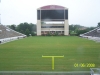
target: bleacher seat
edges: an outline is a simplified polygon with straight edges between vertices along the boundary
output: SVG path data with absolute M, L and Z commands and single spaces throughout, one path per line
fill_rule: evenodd
M 100 37 L 100 27 L 96 28 L 95 29 L 83 34 L 85 36 L 89 36 L 96 37 Z
M 27 36 L 23 34 L 15 31 L 3 25 L 0 25 L 0 43 L 8 41 L 15 39 L 26 37 Z
M 82 37 L 87 38 L 91 40 L 93 40 L 97 42 L 100 42 L 100 27 L 98 27 L 90 31 L 80 35 Z

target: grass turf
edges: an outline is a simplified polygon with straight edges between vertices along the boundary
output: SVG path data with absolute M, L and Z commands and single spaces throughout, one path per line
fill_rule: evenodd
M 100 43 L 97 43 L 93 41 L 82 38 L 69 36 L 53 36 L 49 37 L 41 36 L 36 36 L 34 37 L 29 37 L 27 38 L 14 41 L 4 44 L 0 45 L 0 71 L 88 71 L 91 69 L 89 68 L 100 68 Z M 47 56 L 60 56 L 64 55 L 64 58 L 55 58 L 55 66 L 54 64 L 55 69 L 53 70 L 52 69 L 52 62 L 51 58 L 42 58 L 42 55 Z

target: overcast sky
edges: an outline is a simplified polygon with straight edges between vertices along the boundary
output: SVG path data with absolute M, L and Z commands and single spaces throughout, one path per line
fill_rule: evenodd
M 97 26 L 97 23 L 100 22 L 100 0 L 1 0 L 0 7 L 1 19 L 1 23 L 5 25 L 9 25 L 14 24 L 18 25 L 20 23 L 26 22 L 36 24 L 37 20 L 37 8 L 47 5 L 60 5 L 68 8 L 69 10 L 69 24 L 78 24 L 84 26 L 90 27 L 91 26 L 95 26 L 93 27 Z

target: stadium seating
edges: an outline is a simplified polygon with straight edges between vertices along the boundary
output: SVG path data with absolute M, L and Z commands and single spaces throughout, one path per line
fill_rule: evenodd
M 86 33 L 79 35 L 82 37 L 90 39 L 88 40 L 93 40 L 97 42 L 100 42 L 100 27 L 98 27 Z
M 25 37 L 27 36 L 23 34 L 15 31 L 3 25 L 0 25 L 0 43 L 4 43 L 8 42 L 21 38 Z

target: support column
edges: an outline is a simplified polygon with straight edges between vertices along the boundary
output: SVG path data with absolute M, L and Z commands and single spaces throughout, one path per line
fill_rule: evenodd
M 64 35 L 69 35 L 69 27 L 68 20 L 65 19 L 64 28 Z
M 37 36 L 41 35 L 41 20 L 37 20 Z

